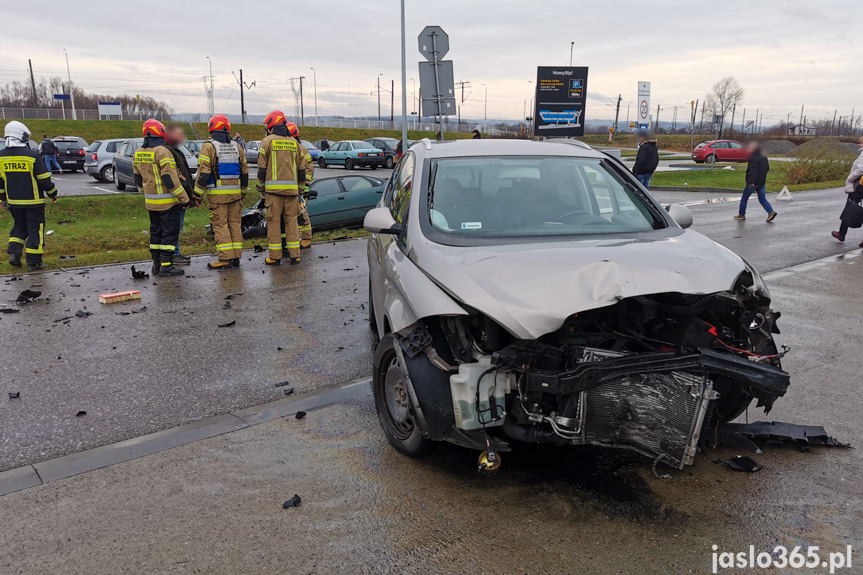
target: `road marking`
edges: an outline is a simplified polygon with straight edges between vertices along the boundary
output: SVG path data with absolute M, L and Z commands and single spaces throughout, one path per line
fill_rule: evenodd
M 97 189 L 106 192 L 116 194 L 122 194 L 122 192 L 117 191 L 104 188 L 100 186 L 93 186 L 94 189 Z
M 829 256 L 823 258 L 767 273 L 761 277 L 765 280 L 775 280 L 790 276 L 799 273 L 806 272 L 833 263 L 841 261 L 851 260 L 859 257 L 863 252 L 858 252 L 850 251 L 845 253 Z

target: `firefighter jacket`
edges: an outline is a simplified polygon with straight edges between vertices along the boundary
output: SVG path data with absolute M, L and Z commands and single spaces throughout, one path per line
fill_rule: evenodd
M 166 211 L 178 204 L 187 204 L 190 200 L 182 186 L 174 157 L 161 138 L 146 138 L 143 146 L 135 151 L 133 165 L 136 185 L 144 194 L 146 208 L 151 211 Z
M 306 191 L 313 180 L 314 168 L 314 164 L 311 156 L 307 149 L 299 142 L 299 150 L 302 160 L 300 168 L 301 169 L 305 170 L 305 178 L 304 187 Z
M 270 134 L 261 141 L 257 164 L 258 170 L 258 192 L 287 196 L 295 196 L 299 195 L 298 179 L 301 175 L 305 182 L 305 176 L 303 172 L 303 158 L 300 150 L 301 146 L 293 137 Z
M 198 159 L 198 170 L 194 193 L 197 197 L 202 198 L 205 194 L 211 203 L 219 204 L 224 203 L 230 203 L 242 199 L 242 190 L 248 187 L 248 166 L 244 152 L 236 142 L 230 140 L 226 143 L 214 139 L 204 143 L 201 149 Z
M 46 194 L 51 199 L 57 198 L 57 190 L 51 180 L 51 175 L 39 153 L 26 147 L 10 147 L 0 150 L 0 200 L 8 203 L 10 207 L 23 208 L 35 208 L 44 206 Z

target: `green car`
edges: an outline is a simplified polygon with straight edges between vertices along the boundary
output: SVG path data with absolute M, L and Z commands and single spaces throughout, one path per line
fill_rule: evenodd
M 350 175 L 317 179 L 309 187 L 308 211 L 313 229 L 321 229 L 362 226 L 366 212 L 378 205 L 387 180 L 369 176 Z
M 365 166 L 375 169 L 386 165 L 385 153 L 377 148 L 371 143 L 363 141 L 339 141 L 331 144 L 330 149 L 320 152 L 317 158 L 318 164 L 322 169 L 332 165 L 341 165 L 350 170 L 358 166 Z

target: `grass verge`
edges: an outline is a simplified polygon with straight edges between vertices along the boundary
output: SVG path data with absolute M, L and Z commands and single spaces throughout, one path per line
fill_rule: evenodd
M 60 198 L 56 205 L 46 207 L 46 230 L 54 230 L 51 235 L 46 236 L 44 262 L 48 268 L 55 269 L 143 260 L 149 260 L 149 217 L 140 194 L 134 193 L 128 195 L 92 196 Z M 184 230 L 179 241 L 184 254 L 214 253 L 213 243 L 207 236 L 205 227 L 208 223 L 208 210 L 204 206 L 186 211 Z M 342 229 L 316 233 L 313 240 L 320 241 L 330 240 L 340 236 L 362 237 L 368 234 L 362 229 Z M 0 211 L 0 238 L 5 250 L 12 225 L 11 214 Z M 4 256 L 0 261 L 0 273 L 5 274 L 20 272 L 21 268 L 12 268 Z M 259 201 L 256 193 L 249 193 L 243 204 L 248 207 Z M 244 240 L 244 248 L 267 243 L 264 239 Z M 63 256 L 76 258 L 60 260 Z
M 704 188 L 725 188 L 742 190 L 745 186 L 745 176 L 746 164 L 731 165 L 732 169 L 707 169 L 685 170 L 665 172 L 655 172 L 651 180 L 651 186 L 666 186 Z M 783 162 L 770 162 L 771 168 L 767 180 L 767 192 L 779 192 L 783 186 L 781 180 L 784 174 L 784 167 Z M 844 180 L 831 180 L 822 182 L 790 185 L 787 187 L 792 191 L 801 191 L 844 186 Z

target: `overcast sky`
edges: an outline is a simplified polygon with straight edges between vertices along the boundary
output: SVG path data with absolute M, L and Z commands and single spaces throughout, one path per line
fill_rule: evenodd
M 652 81 L 653 105 L 665 108 L 659 119 L 670 120 L 675 105 L 682 119 L 692 99 L 703 99 L 713 83 L 725 76 L 734 75 L 747 92 L 743 103 L 752 118 L 757 107 L 765 114 L 764 124 L 799 116 L 801 103 L 806 105 L 809 118 L 863 111 L 863 37 L 860 32 L 860 0 L 726 0 L 716 3 L 671 1 L 551 0 L 528 2 L 521 0 L 407 0 L 407 77 L 417 79 L 417 35 L 425 25 L 441 25 L 449 34 L 456 81 L 470 81 L 463 117 L 482 118 L 485 83 L 488 87 L 488 117 L 520 119 L 525 101 L 532 97 L 537 65 L 568 65 L 571 42 L 575 42 L 573 64 L 589 66 L 587 119 L 614 116 L 606 101 L 623 95 L 623 121 L 627 103 L 636 99 L 637 80 Z M 6 2 L 3 9 L 4 31 L 0 51 L 0 84 L 27 80 L 27 59 L 32 58 L 36 77 L 66 75 L 63 47 L 68 50 L 73 81 L 88 92 L 148 95 L 166 101 L 175 112 L 206 112 L 206 102 L 201 77 L 207 73 L 208 55 L 212 60 L 217 111 L 239 113 L 239 94 L 232 72 L 243 68 L 246 82 L 257 84 L 245 94 L 248 113 L 265 113 L 277 106 L 292 115 L 294 101 L 287 78 L 305 75 L 305 115 L 314 115 L 314 66 L 317 77 L 317 106 L 320 115 L 377 116 L 377 77 L 386 88 L 396 82 L 396 116 L 400 113 L 399 4 L 397 0 L 212 1 L 77 2 L 73 11 L 68 1 Z M 383 115 L 389 117 L 389 93 L 382 91 Z M 408 79 L 409 101 L 413 89 Z

